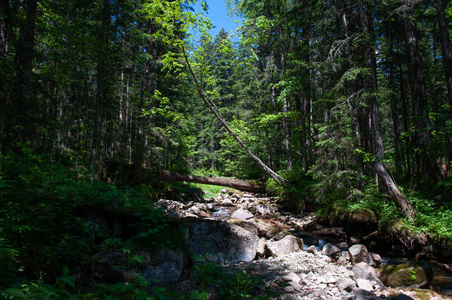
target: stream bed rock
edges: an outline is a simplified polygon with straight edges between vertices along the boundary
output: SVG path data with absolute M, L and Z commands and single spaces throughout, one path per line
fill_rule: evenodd
M 278 211 L 278 198 L 247 194 L 235 194 L 230 192 L 200 203 L 194 202 L 184 203 L 168 200 L 160 200 L 159 205 L 163 207 L 169 217 L 183 223 L 187 229 L 186 234 L 189 257 L 202 257 L 207 261 L 218 263 L 235 270 L 244 270 L 249 274 L 262 278 L 266 289 L 272 290 L 279 297 L 270 299 L 405 299 L 452 299 L 445 295 L 440 295 L 430 290 L 408 289 L 406 285 L 396 288 L 386 287 L 385 280 L 375 268 L 382 264 L 380 273 L 385 271 L 381 256 L 371 252 L 355 238 L 348 237 L 342 227 L 324 227 L 315 223 L 316 218 L 313 214 L 303 213 L 297 215 Z M 413 275 L 411 268 L 408 272 Z

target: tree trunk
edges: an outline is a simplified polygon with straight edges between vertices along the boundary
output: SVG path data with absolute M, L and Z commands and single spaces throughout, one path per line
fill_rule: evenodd
M 9 1 L 7 0 L 1 0 L 0 3 L 0 62 L 2 62 L 6 60 L 6 56 L 8 51 L 8 40 L 9 28 L 8 24 L 9 20 L 11 17 L 9 14 Z
M 397 97 L 395 93 L 391 97 L 391 109 L 392 121 L 394 137 L 394 141 L 395 163 L 395 169 L 396 167 L 395 175 L 396 181 L 400 175 L 402 171 L 402 158 L 400 148 L 400 137 L 401 137 L 399 116 L 397 109 Z M 391 64 L 389 73 L 390 83 L 390 88 L 394 91 L 396 91 L 396 85 L 395 87 L 396 77 L 394 72 L 394 66 Z
M 156 176 L 161 180 L 173 183 L 177 181 L 181 181 L 197 183 L 213 185 L 229 187 L 244 191 L 259 193 L 265 193 L 266 190 L 264 186 L 255 182 L 239 180 L 225 177 L 211 177 L 197 176 L 166 171 L 159 171 Z
M 403 196 L 395 183 L 391 177 L 388 173 L 383 165 L 377 157 L 374 162 L 374 168 L 377 172 L 382 180 L 383 184 L 386 188 L 394 202 L 398 210 L 401 214 L 409 219 L 414 219 L 415 215 L 414 209 L 412 207 L 409 201 Z
M 437 13 L 438 25 L 440 31 L 442 51 L 444 63 L 445 78 L 448 95 L 448 101 L 450 106 L 452 107 L 452 57 L 449 36 L 445 14 L 445 4 L 443 0 L 435 0 Z
M 191 75 L 197 87 L 199 95 L 227 131 L 245 151 L 266 173 L 274 180 L 279 184 L 285 184 L 286 180 L 280 176 L 266 165 L 266 164 L 250 151 L 249 149 L 232 130 L 228 125 L 213 102 L 209 98 L 206 94 L 201 87 L 188 59 L 188 55 L 187 54 L 184 46 L 182 46 L 182 49 L 185 61 L 189 69 Z
M 17 114 L 15 118 L 21 126 L 16 137 L 18 141 L 26 141 L 35 129 L 33 122 L 34 116 L 30 113 L 31 105 L 31 84 L 32 66 L 34 54 L 35 34 L 35 26 L 37 10 L 37 0 L 30 0 L 25 1 L 26 15 L 26 19 L 24 25 L 21 27 L 18 46 L 16 53 L 17 70 L 18 80 L 17 85 L 13 88 L 15 89 L 13 103 L 15 107 L 14 111 L 10 114 Z
M 422 69 L 422 65 L 416 31 L 416 27 L 413 10 L 408 0 L 405 0 L 401 2 L 408 7 L 407 12 L 402 15 L 402 18 L 405 31 L 405 37 L 406 49 L 409 61 L 408 66 L 409 70 L 411 93 L 412 98 L 416 130 L 415 138 L 416 142 L 416 146 L 419 150 L 419 154 L 417 156 L 418 165 L 417 172 L 418 177 L 423 179 L 434 178 L 435 172 L 428 153 L 428 143 L 430 139 L 430 134 L 428 129 L 430 122 L 428 112 L 428 108 L 425 83 Z

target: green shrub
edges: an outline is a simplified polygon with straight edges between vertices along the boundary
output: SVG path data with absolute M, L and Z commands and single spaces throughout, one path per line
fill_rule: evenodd
M 283 187 L 270 178 L 267 183 L 267 191 L 272 194 L 280 195 L 284 199 L 283 205 L 285 209 L 297 212 L 301 210 L 305 210 L 310 204 L 314 203 L 314 198 L 313 189 L 315 185 L 315 181 L 300 168 L 295 166 L 292 171 L 287 170 L 278 172 L 280 173 L 278 174 L 288 181 Z

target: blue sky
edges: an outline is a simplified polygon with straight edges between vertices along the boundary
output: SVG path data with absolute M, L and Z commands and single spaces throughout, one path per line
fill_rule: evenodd
M 211 20 L 213 25 L 216 27 L 210 32 L 214 37 L 223 27 L 227 32 L 236 30 L 237 25 L 234 21 L 234 18 L 227 15 L 228 11 L 226 5 L 226 0 L 206 0 L 209 8 L 207 13 L 204 12 L 204 15 Z M 201 8 L 200 1 L 198 1 L 194 8 L 195 8 L 196 12 L 201 12 Z

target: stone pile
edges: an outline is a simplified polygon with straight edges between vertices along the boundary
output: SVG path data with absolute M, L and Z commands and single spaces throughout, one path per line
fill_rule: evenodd
M 165 209 L 167 216 L 184 223 L 188 229 L 186 237 L 190 256 L 202 256 L 206 260 L 237 268 L 244 269 L 249 273 L 262 277 L 268 289 L 272 289 L 284 299 L 388 299 L 393 296 L 397 299 L 416 299 L 415 293 L 405 290 L 387 289 L 379 278 L 380 274 L 376 268 L 381 264 L 381 257 L 377 254 L 369 252 L 358 240 L 347 243 L 346 235 L 340 228 L 332 229 L 313 224 L 315 217 L 310 214 L 292 215 L 278 212 L 278 198 L 258 196 L 246 194 L 223 193 L 208 201 L 183 203 L 169 200 L 161 200 L 157 203 Z M 312 232 L 332 237 L 337 242 L 319 245 L 314 237 L 310 237 L 313 245 L 304 245 L 303 234 L 308 229 Z M 432 299 L 445 299 L 432 292 L 428 297 Z

